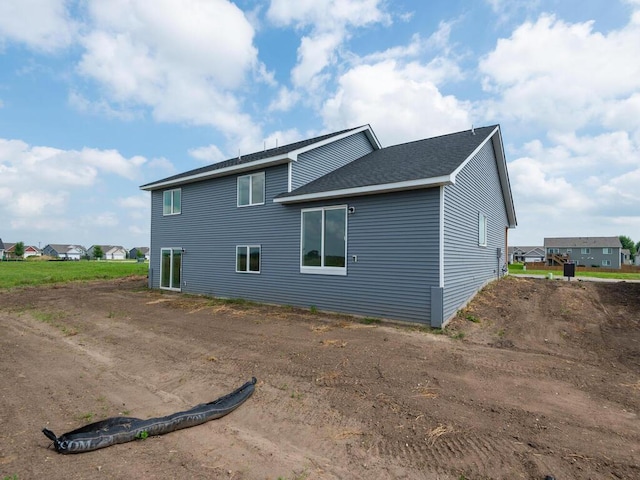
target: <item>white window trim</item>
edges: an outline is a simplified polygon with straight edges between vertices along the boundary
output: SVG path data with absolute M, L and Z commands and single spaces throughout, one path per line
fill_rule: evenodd
M 590 252 L 590 248 L 581 248 L 581 254 L 584 255 L 592 253 Z
M 611 266 L 611 260 L 605 259 L 604 258 L 601 262 L 601 266 Z
M 162 265 L 163 251 L 168 250 L 171 252 L 169 279 L 173 279 L 173 251 L 178 250 L 183 251 L 182 247 L 162 247 L 160 253 L 160 267 L 159 288 L 165 290 L 176 291 L 181 292 L 182 276 L 182 272 L 183 258 L 181 258 L 181 262 L 180 282 L 180 286 L 176 287 L 166 287 L 162 286 Z
M 163 191 L 162 206 L 163 216 L 181 215 L 182 197 L 181 192 L 181 188 L 175 188 L 177 189 L 173 189 L 165 190 Z M 166 194 L 167 194 L 170 193 L 171 195 L 171 212 L 169 213 L 165 213 L 164 210 L 164 199 Z M 176 212 L 175 213 L 174 208 L 173 199 L 174 199 L 173 192 L 177 192 L 176 191 L 180 192 L 180 211 Z
M 611 247 L 603 247 L 602 250 L 602 254 L 607 255 L 609 255 L 613 253 Z
M 488 246 L 488 217 L 481 212 L 479 212 L 478 217 L 478 245 L 484 247 Z
M 336 275 L 347 276 L 347 264 L 348 228 L 348 205 L 336 205 L 338 206 L 318 207 L 303 209 L 301 211 L 300 248 L 300 273 L 307 274 Z M 325 219 L 324 212 L 327 210 L 335 210 L 339 209 L 344 209 L 345 217 L 345 267 L 303 266 L 303 250 L 302 250 L 304 234 L 304 213 L 312 211 L 323 211 L 323 216 L 321 234 L 322 241 L 321 246 L 320 258 L 324 261 L 324 239 Z
M 265 204 L 266 192 L 266 182 L 265 171 L 245 175 L 241 175 L 237 177 L 237 208 L 245 207 L 256 206 Z M 253 202 L 253 178 L 258 176 L 263 176 L 263 193 L 261 202 Z M 249 177 L 250 181 L 249 186 L 249 204 L 240 205 L 240 179 Z
M 261 273 L 261 264 L 262 260 L 261 245 L 236 245 L 235 254 L 235 265 L 236 265 L 235 269 L 236 273 L 240 273 L 259 274 Z M 259 259 L 258 270 L 256 271 L 249 270 L 250 262 L 250 248 L 259 248 Z M 238 248 L 245 248 L 247 257 L 247 270 L 238 270 L 238 264 L 237 260 L 238 254 Z

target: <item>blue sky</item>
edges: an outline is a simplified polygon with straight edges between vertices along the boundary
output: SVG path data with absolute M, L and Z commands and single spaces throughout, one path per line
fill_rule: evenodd
M 637 243 L 640 231 L 640 0 L 486 0 L 482 1 L 282 0 L 108 0 L 5 0 L 0 3 L 0 239 L 44 247 L 47 243 L 116 244 L 129 248 L 149 245 L 149 193 L 138 190 L 140 185 L 227 158 L 325 133 L 369 123 L 384 146 L 490 124 L 501 124 L 519 226 L 510 232 L 510 245 L 541 245 L 544 237 L 629 235 Z

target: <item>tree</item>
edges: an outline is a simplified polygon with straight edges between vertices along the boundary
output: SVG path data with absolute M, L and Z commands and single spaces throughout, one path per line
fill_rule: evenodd
M 93 256 L 95 259 L 99 259 L 103 257 L 104 255 L 102 248 L 98 245 L 95 245 L 93 249 Z
M 14 251 L 14 256 L 18 258 L 23 258 L 25 251 L 25 249 L 24 242 L 20 241 L 15 244 Z
M 630 256 L 632 261 L 635 261 L 635 256 L 637 252 L 637 248 L 632 239 L 631 238 L 624 235 L 620 235 L 619 238 L 620 241 L 623 249 L 628 249 L 630 252 Z M 640 242 L 637 244 L 640 245 Z

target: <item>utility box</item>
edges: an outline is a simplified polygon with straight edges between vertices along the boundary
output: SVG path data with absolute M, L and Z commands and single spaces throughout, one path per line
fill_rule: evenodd
M 575 267 L 576 267 L 575 263 L 565 263 L 563 269 L 564 267 L 564 276 L 568 277 L 569 281 L 571 277 L 575 277 Z

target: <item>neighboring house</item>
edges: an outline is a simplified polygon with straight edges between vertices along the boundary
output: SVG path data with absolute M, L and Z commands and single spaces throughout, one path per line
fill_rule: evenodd
M 633 262 L 631 258 L 631 254 L 629 249 L 622 249 L 621 252 L 621 259 L 622 265 L 633 265 Z
M 35 246 L 25 245 L 24 248 L 24 252 L 22 256 L 23 259 L 33 256 L 38 256 L 42 255 L 41 251 Z M 15 251 L 16 243 L 5 243 L 5 254 L 6 258 L 13 258 L 11 259 L 17 258 Z
M 102 251 L 101 259 L 108 260 L 123 260 L 127 258 L 127 251 L 124 247 L 120 246 L 106 245 L 99 245 Z M 93 245 L 86 251 L 90 259 L 95 259 L 94 250 L 97 245 Z
M 138 258 L 138 252 L 142 253 L 141 254 L 141 258 L 144 258 L 145 260 L 149 260 L 150 256 L 149 255 L 149 247 L 133 247 L 129 252 L 129 257 L 130 259 L 134 259 Z
M 509 247 L 509 263 L 520 262 L 524 263 L 537 262 L 545 262 L 545 252 L 544 247 L 540 246 L 523 246 L 519 247 L 513 246 L 515 247 Z
M 517 226 L 500 127 L 491 126 L 383 148 L 370 127 L 366 125 L 223 161 L 140 186 L 151 193 L 151 259 L 149 269 L 149 287 L 290 305 L 443 326 L 486 284 L 506 273 L 508 228 Z
M 83 247 L 78 245 L 64 244 L 47 244 L 43 249 L 41 254 L 61 259 L 72 260 L 80 260 L 84 256 L 86 256 L 86 249 Z
M 622 246 L 618 237 L 566 237 L 562 238 L 544 238 L 544 244 L 546 255 L 546 261 L 548 265 L 561 265 L 568 262 L 572 262 L 579 266 L 594 267 L 599 267 L 619 269 L 622 263 Z
M 14 243 L 5 242 L 4 245 L 4 257 L 7 261 L 8 260 L 14 259 L 14 253 L 13 255 L 14 249 L 16 244 Z
M 1 239 L 0 240 L 0 261 L 5 259 L 5 246 Z

